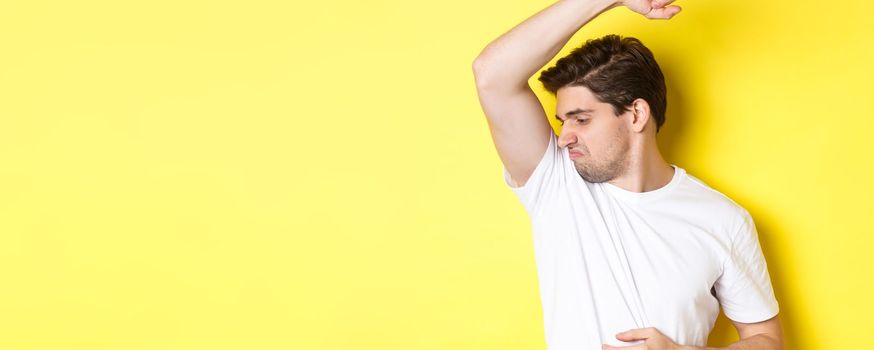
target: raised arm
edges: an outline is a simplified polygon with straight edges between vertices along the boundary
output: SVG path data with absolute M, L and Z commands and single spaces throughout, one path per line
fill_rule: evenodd
M 525 20 L 487 45 L 472 63 L 480 103 L 486 116 L 493 141 L 501 159 L 517 186 L 524 185 L 545 152 L 549 139 L 550 126 L 544 110 L 528 83 L 528 79 L 554 57 L 574 34 L 584 25 L 606 10 L 622 5 L 651 19 L 668 19 L 681 10 L 676 6 L 665 6 L 674 0 L 649 1 L 645 0 L 560 0 Z

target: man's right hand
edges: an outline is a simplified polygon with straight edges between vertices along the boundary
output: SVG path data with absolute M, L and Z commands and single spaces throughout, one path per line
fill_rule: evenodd
M 675 5 L 667 6 L 675 0 L 624 0 L 618 2 L 618 4 L 627 7 L 631 10 L 642 15 L 650 19 L 669 19 L 681 11 L 680 7 Z

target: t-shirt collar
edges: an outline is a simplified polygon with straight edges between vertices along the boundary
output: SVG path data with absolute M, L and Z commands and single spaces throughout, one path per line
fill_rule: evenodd
M 669 165 L 675 169 L 672 179 L 666 185 L 654 190 L 643 192 L 634 192 L 626 190 L 620 187 L 607 182 L 599 183 L 611 194 L 630 202 L 635 203 L 652 200 L 662 196 L 671 191 L 680 181 L 685 173 L 685 170 L 674 164 Z

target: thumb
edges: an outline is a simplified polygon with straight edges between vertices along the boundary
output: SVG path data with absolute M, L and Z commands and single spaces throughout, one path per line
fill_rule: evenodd
M 642 329 L 634 329 L 621 332 L 616 334 L 616 339 L 627 342 L 636 340 L 647 339 L 642 333 Z
M 646 18 L 653 19 L 669 19 L 671 18 L 682 10 L 682 8 L 675 5 L 662 8 L 652 8 L 645 16 Z

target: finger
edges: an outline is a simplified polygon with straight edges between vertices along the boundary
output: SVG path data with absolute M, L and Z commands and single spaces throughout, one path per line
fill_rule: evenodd
M 646 350 L 646 344 L 642 344 L 631 346 L 621 347 L 617 347 L 605 344 L 602 344 L 602 350 Z
M 631 329 L 616 334 L 616 338 L 623 341 L 628 342 L 638 340 L 644 340 L 654 336 L 655 328 L 650 327 L 646 328 Z
M 644 340 L 649 338 L 649 336 L 643 334 L 638 330 L 632 330 L 634 331 L 629 331 L 617 333 L 615 337 L 619 340 L 623 341 L 628 342 L 639 340 Z
M 663 8 L 676 0 L 652 0 L 651 2 L 651 6 L 654 8 Z
M 682 10 L 679 6 L 674 5 L 669 7 L 661 8 L 654 8 L 648 13 L 647 13 L 645 17 L 651 19 L 669 19 L 671 18 Z

